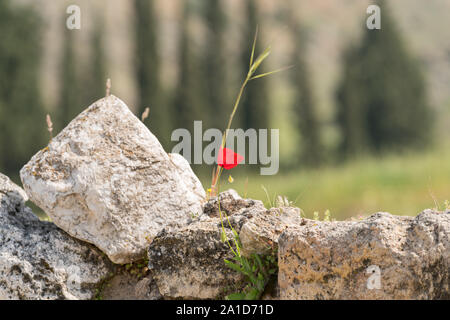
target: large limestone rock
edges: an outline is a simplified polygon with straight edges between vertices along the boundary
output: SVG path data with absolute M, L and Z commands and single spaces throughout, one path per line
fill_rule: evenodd
M 414 218 L 410 217 L 393 216 L 387 213 L 378 213 L 362 221 L 326 222 L 307 221 L 303 226 L 288 229 L 279 237 L 279 279 L 280 295 L 282 299 L 450 299 L 449 277 L 450 273 L 450 212 L 435 212 L 428 210 Z
M 43 209 L 51 218 L 55 224 L 76 238 L 95 244 L 99 248 L 115 263 L 127 263 L 142 258 L 148 245 L 156 234 L 169 223 L 174 221 L 183 224 L 194 214 L 201 212 L 202 203 L 205 197 L 205 193 L 199 181 L 190 168 L 189 164 L 179 155 L 166 153 L 154 135 L 135 117 L 121 100 L 111 95 L 96 102 L 78 116 L 57 136 L 52 140 L 48 147 L 40 151 L 21 169 L 21 178 L 25 189 L 31 200 Z
M 111 263 L 98 249 L 91 245 L 74 239 L 51 223 L 40 221 L 23 202 L 27 199 L 24 191 L 12 182 L 5 175 L 0 174 L 0 300 L 5 299 L 89 299 L 93 298 L 99 285 L 112 271 Z

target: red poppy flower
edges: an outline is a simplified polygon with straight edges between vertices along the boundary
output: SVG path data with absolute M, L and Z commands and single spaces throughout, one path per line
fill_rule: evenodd
M 244 157 L 237 153 L 236 153 L 230 149 L 226 148 L 221 148 L 219 151 L 218 159 L 217 161 L 218 165 L 222 167 L 227 170 L 229 170 L 235 167 L 244 160 Z

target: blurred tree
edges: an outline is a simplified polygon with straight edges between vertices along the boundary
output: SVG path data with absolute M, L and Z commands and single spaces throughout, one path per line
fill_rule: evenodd
M 212 128 L 225 129 L 226 124 L 231 108 L 227 93 L 227 84 L 226 80 L 227 76 L 225 58 L 225 49 L 224 36 L 226 29 L 226 19 L 221 0 L 209 0 L 204 2 L 204 18 L 208 33 L 206 39 L 205 55 L 203 61 L 203 74 L 205 87 L 204 92 L 207 109 L 204 116 L 210 115 L 211 121 L 206 120 Z
M 158 51 L 157 24 L 157 17 L 154 11 L 154 0 L 134 0 L 135 16 L 135 45 L 136 49 L 135 54 L 135 66 L 137 81 L 138 95 L 137 112 L 139 117 L 143 113 L 146 107 L 150 107 L 150 114 L 149 118 L 145 123 L 149 125 L 150 129 L 156 136 L 164 147 L 167 147 L 170 140 L 170 131 L 171 127 L 170 120 L 171 115 L 168 107 L 162 104 L 162 98 L 160 80 L 160 60 Z
M 419 69 L 419 64 L 409 53 L 384 1 L 378 1 L 381 8 L 381 30 L 366 30 L 361 45 L 357 48 L 348 50 L 344 62 L 344 75 L 338 90 L 338 123 L 342 129 L 343 137 L 342 149 L 346 154 L 366 149 L 377 151 L 383 151 L 389 149 L 403 149 L 409 147 L 424 147 L 430 140 L 432 130 L 431 126 L 432 114 L 428 105 L 425 81 Z
M 104 49 L 103 37 L 104 31 L 104 22 L 103 17 L 97 17 L 91 36 L 91 50 L 89 64 L 89 68 L 90 72 L 86 73 L 84 82 L 86 85 L 83 91 L 85 95 L 83 99 L 83 106 L 87 106 L 105 96 L 105 87 L 107 78 L 106 69 L 106 59 Z
M 269 107 L 269 99 L 268 94 L 267 79 L 261 79 L 256 81 L 252 81 L 247 88 L 243 96 L 240 109 L 242 117 L 243 130 L 250 128 L 258 129 L 269 128 L 269 121 L 268 117 Z M 243 33 L 243 42 L 241 46 L 243 49 L 241 53 L 241 62 L 243 73 L 242 77 L 245 77 L 248 71 L 252 47 L 254 39 L 256 28 L 258 24 L 258 9 L 255 0 L 244 0 L 245 22 Z M 255 49 L 255 56 L 259 55 L 261 51 L 259 36 Z M 265 73 L 262 66 L 258 73 Z
M 294 50 L 293 62 L 294 68 L 291 72 L 295 88 L 294 107 L 294 111 L 297 116 L 297 123 L 302 142 L 302 148 L 301 152 L 300 163 L 312 166 L 319 165 L 322 159 L 322 146 L 320 136 L 320 130 L 318 120 L 315 111 L 315 104 L 306 60 L 306 36 L 296 19 L 292 19 L 291 23 L 295 39 L 294 40 L 295 45 Z
M 58 105 L 57 111 L 58 113 L 57 121 L 54 121 L 55 127 L 60 131 L 81 112 L 85 107 L 82 103 L 82 99 L 80 87 L 80 80 L 78 72 L 79 68 L 79 63 L 76 56 L 74 42 L 77 29 L 70 30 L 64 27 L 63 49 L 60 67 L 60 73 L 59 77 L 60 81 L 60 87 Z M 64 16 L 64 22 L 63 26 L 65 26 L 66 16 Z
M 367 110 L 362 92 L 363 88 L 362 82 L 360 82 L 361 74 L 360 66 L 355 63 L 358 55 L 358 49 L 355 47 L 349 47 L 345 52 L 343 56 L 343 66 L 344 64 L 342 79 L 337 92 L 337 103 L 338 107 L 337 116 L 337 121 L 341 130 L 342 138 L 342 142 L 340 148 L 342 153 L 348 155 L 353 155 L 362 152 L 367 151 L 370 142 L 368 138 Z
M 202 75 L 200 71 L 199 60 L 193 49 L 192 42 L 190 38 L 189 25 L 190 10 L 189 1 L 185 1 L 179 29 L 178 64 L 178 81 L 175 89 L 174 108 L 176 114 L 175 123 L 176 128 L 186 128 L 192 131 L 194 120 L 204 120 L 207 113 L 205 106 L 205 102 L 203 98 L 204 93 L 202 90 Z
M 41 99 L 39 87 L 39 72 L 41 56 L 41 28 L 42 22 L 37 14 L 29 7 L 12 6 L 10 1 L 1 0 L 0 5 L 0 125 L 0 172 L 7 174 L 17 182 L 19 170 L 37 151 L 43 147 L 48 139 L 45 122 L 45 112 Z

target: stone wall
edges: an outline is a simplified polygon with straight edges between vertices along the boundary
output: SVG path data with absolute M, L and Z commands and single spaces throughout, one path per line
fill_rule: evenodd
M 261 297 L 265 299 L 449 299 L 450 229 L 450 212 L 425 211 L 415 217 L 394 216 L 387 213 L 378 213 L 360 221 L 320 222 L 302 218 L 298 208 L 283 206 L 266 209 L 261 201 L 242 198 L 231 189 L 208 201 L 201 184 L 185 159 L 179 155 L 166 153 L 154 135 L 135 117 L 121 100 L 112 95 L 96 102 L 77 117 L 42 150 L 37 153 L 20 171 L 25 191 L 0 173 L 0 299 L 220 299 L 231 293 L 244 290 L 249 281 L 242 274 L 228 267 L 224 260 L 232 260 L 236 244 L 225 240 L 239 237 L 239 254 L 246 258 L 274 255 L 278 260 L 277 276 Z M 28 198 L 44 210 L 53 222 L 40 221 L 25 204 Z

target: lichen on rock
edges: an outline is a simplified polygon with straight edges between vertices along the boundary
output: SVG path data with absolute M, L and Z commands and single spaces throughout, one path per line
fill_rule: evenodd
M 280 298 L 285 299 L 450 299 L 449 283 L 450 271 L 450 212 L 439 212 L 427 210 L 415 217 L 394 216 L 387 213 L 377 213 L 361 221 L 320 222 L 309 220 L 304 225 L 287 229 L 279 238 L 279 276 Z
M 242 253 L 249 256 L 253 253 L 262 255 L 275 253 L 277 249 L 278 238 L 288 225 L 301 223 L 299 208 L 278 208 L 267 210 L 261 201 L 241 198 L 236 191 L 230 189 L 209 200 L 204 207 L 203 214 L 194 219 L 187 225 L 178 227 L 174 226 L 163 230 L 155 237 L 148 250 L 149 268 L 163 298 L 212 299 L 241 290 L 246 285 L 244 276 L 228 267 L 223 259 L 232 260 L 233 254 L 227 243 L 222 237 L 223 229 L 235 251 L 232 229 L 238 234 L 242 245 Z

